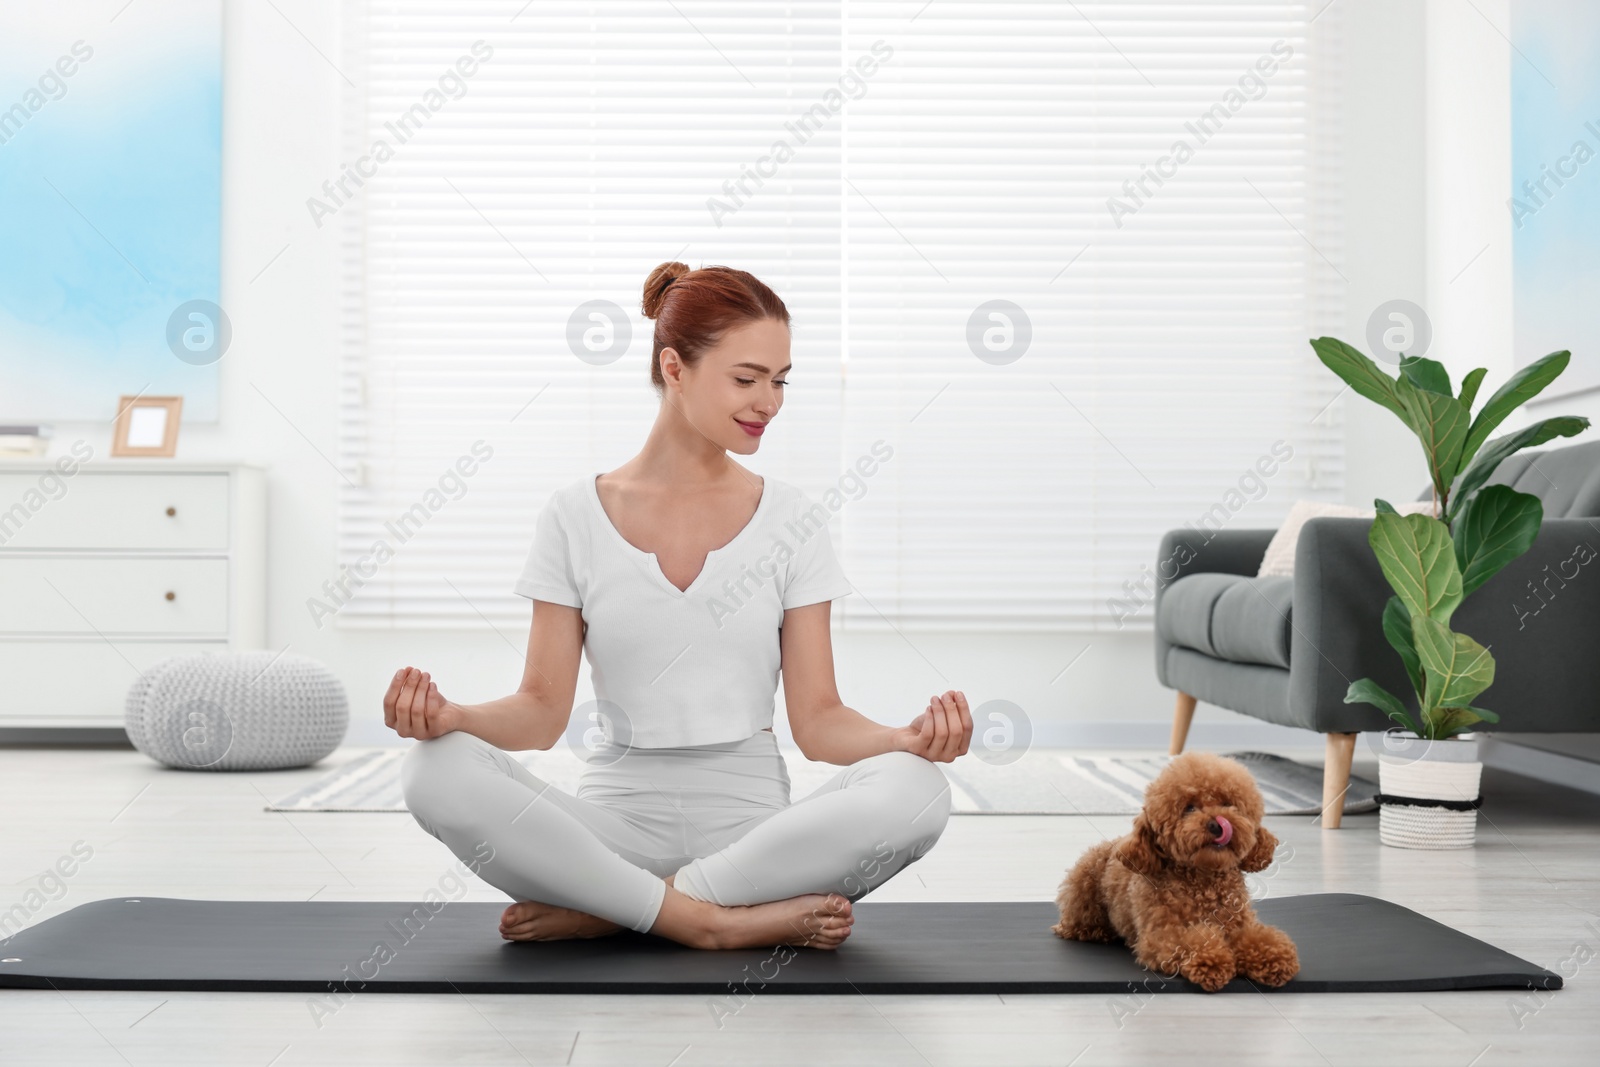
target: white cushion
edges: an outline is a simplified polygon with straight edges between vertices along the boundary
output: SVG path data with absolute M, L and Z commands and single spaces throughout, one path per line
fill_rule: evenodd
M 307 656 L 265 650 L 218 652 L 168 657 L 144 672 L 129 689 L 124 724 L 134 748 L 173 768 L 221 771 L 274 769 L 304 766 L 329 755 L 343 739 L 348 725 L 348 704 L 341 682 L 326 666 Z
M 1328 516 L 1335 517 L 1376 518 L 1376 509 L 1311 500 L 1297 500 L 1269 543 L 1258 572 L 1257 576 L 1292 576 L 1296 548 L 1301 528 L 1310 518 Z M 1431 499 L 1393 505 L 1399 514 L 1433 514 L 1434 503 Z

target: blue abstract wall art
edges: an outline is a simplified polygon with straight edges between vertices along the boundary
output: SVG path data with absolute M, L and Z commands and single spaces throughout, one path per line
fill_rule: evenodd
M 0 423 L 112 420 L 120 394 L 183 395 L 185 422 L 217 420 L 217 363 L 176 354 L 168 339 L 173 312 L 191 301 L 220 302 L 222 0 L 113 0 L 104 4 L 10 4 L 0 39 L 0 410 Z
M 1513 347 L 1517 367 L 1561 348 L 1573 352 L 1568 369 L 1530 407 L 1600 387 L 1600 62 L 1600 5 L 1591 0 L 1513 0 L 1511 7 L 1511 53 L 1512 194 L 1509 201 L 1513 233 Z

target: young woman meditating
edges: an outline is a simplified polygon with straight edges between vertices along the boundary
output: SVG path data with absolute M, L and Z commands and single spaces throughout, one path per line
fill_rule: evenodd
M 643 312 L 655 322 L 651 376 L 662 404 L 640 454 L 609 474 L 585 476 L 552 494 L 538 517 L 533 545 L 515 591 L 534 601 L 525 672 L 516 693 L 479 705 L 447 701 L 426 671 L 398 670 L 383 700 L 387 725 L 416 740 L 401 766 L 404 797 L 418 824 L 515 901 L 503 914 L 499 932 L 510 941 L 594 937 L 629 928 L 705 949 L 795 944 L 835 949 L 851 932 L 852 903 L 924 855 L 940 837 L 949 816 L 950 785 L 938 766 L 968 751 L 973 722 L 963 693 L 947 690 L 904 727 L 882 726 L 841 703 L 835 684 L 829 620 L 832 599 L 852 591 L 831 549 L 824 509 L 791 484 L 755 475 L 727 453 L 752 454 L 781 406 L 790 359 L 789 312 L 772 290 L 746 272 L 718 266 L 694 270 L 674 261 L 655 268 L 643 287 Z M 548 785 L 506 752 L 550 748 L 564 735 L 572 712 L 581 649 L 587 652 L 604 732 L 573 795 Z M 772 726 L 780 667 L 793 737 L 807 758 L 844 766 L 827 783 L 796 803 Z

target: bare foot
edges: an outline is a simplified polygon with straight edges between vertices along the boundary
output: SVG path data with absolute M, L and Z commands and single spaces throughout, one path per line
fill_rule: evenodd
M 511 904 L 503 913 L 500 924 L 500 935 L 507 940 L 547 941 L 552 940 L 601 937 L 624 929 L 621 925 L 580 911 L 537 902 L 520 902 Z
M 806 894 L 783 900 L 753 905 L 717 908 L 712 920 L 711 948 L 728 948 L 766 947 L 779 944 L 834 950 L 848 938 L 854 920 L 851 901 L 839 894 Z
M 499 931 L 505 940 L 549 940 L 593 938 L 615 933 L 624 928 L 619 924 L 581 911 L 538 902 L 518 902 L 509 906 L 502 915 Z M 672 886 L 675 878 L 675 873 L 664 878 L 667 885 Z
M 806 894 L 783 900 L 753 905 L 725 907 L 671 893 L 667 902 L 675 914 L 686 908 L 698 913 L 686 936 L 667 933 L 660 918 L 652 931 L 696 947 L 726 949 L 773 946 L 780 944 L 834 950 L 848 938 L 854 921 L 851 901 L 840 894 Z M 623 926 L 584 912 L 538 902 L 512 903 L 501 916 L 500 932 L 503 939 L 542 941 L 600 937 L 618 932 Z M 674 875 L 666 877 L 667 886 L 673 887 Z

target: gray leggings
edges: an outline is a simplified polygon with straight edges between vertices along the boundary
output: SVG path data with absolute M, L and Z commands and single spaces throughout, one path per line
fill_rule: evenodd
M 406 804 L 418 824 L 463 860 L 471 858 L 480 877 L 519 901 L 534 901 L 580 910 L 644 933 L 653 927 L 666 893 L 665 876 L 676 874 L 674 888 L 693 898 L 731 906 L 775 901 L 807 893 L 835 892 L 855 901 L 931 850 L 946 825 L 950 807 L 950 783 L 936 764 L 907 752 L 883 753 L 844 767 L 810 795 L 791 804 L 790 781 L 775 735 L 765 730 L 741 741 L 664 749 L 601 747 L 583 770 L 575 796 L 552 787 L 506 753 L 474 735 L 458 731 L 416 743 L 403 759 L 401 778 Z

